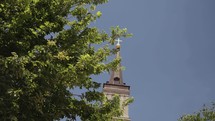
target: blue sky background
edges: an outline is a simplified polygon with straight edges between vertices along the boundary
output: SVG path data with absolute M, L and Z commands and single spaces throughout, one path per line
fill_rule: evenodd
M 130 118 L 134 121 L 176 121 L 181 115 L 195 112 L 202 108 L 203 104 L 209 104 L 213 101 L 215 101 L 215 21 L 215 0 L 110 0 L 108 4 L 101 5 L 96 9 L 102 11 L 103 15 L 94 24 L 101 29 L 109 31 L 110 26 L 115 26 L 126 27 L 134 36 L 128 39 L 121 39 L 125 40 L 122 44 L 121 54 L 122 58 L 122 64 L 127 68 L 123 73 L 123 78 L 126 83 L 131 86 L 131 95 L 135 98 L 135 102 L 130 105 Z M 107 73 L 95 78 L 103 83 L 110 79 Z

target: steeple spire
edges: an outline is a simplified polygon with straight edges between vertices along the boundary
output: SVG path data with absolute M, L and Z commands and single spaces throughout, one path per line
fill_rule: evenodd
M 116 69 L 117 70 L 112 70 L 111 75 L 109 82 L 111 84 L 124 85 L 122 75 L 122 71 L 121 67 L 122 69 L 121 63 L 119 63 Z M 118 51 L 116 54 L 116 59 L 120 59 L 121 58 L 120 55 L 120 49 L 121 47 L 120 42 L 121 42 L 123 41 L 118 38 L 116 41 L 117 42 L 116 47 L 116 48 Z

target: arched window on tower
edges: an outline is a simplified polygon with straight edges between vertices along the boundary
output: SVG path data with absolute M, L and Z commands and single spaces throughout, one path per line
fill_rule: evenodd
M 114 84 L 120 84 L 120 78 L 119 77 L 115 77 L 114 80 Z

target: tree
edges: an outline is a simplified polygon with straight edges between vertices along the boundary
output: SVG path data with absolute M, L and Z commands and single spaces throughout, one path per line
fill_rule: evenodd
M 78 117 L 85 121 L 111 120 L 111 117 L 120 115 L 119 100 L 117 96 L 112 101 L 105 101 L 104 95 L 96 89 L 100 88 L 100 84 L 89 77 L 92 75 L 97 75 L 112 68 L 116 67 L 120 60 L 115 60 L 107 63 L 107 57 L 118 51 L 108 47 L 113 44 L 115 39 L 122 36 L 127 37 L 131 35 L 126 32 L 126 29 L 112 28 L 111 36 L 95 27 L 90 26 L 90 23 L 94 21 L 101 16 L 101 12 L 95 10 L 96 6 L 107 2 L 107 0 L 1 0 L 0 3 L 0 120 L 19 120 L 23 121 L 28 120 L 58 120 L 65 117 L 69 120 L 74 120 Z M 79 95 L 73 93 L 75 88 L 84 89 L 87 91 Z M 97 44 L 100 45 L 106 42 L 106 46 L 95 49 L 93 45 Z
M 194 114 L 191 115 L 189 114 L 183 116 L 177 121 L 215 121 L 215 103 L 213 103 L 211 107 L 208 107 L 204 106 L 203 109 L 202 109 L 198 112 Z

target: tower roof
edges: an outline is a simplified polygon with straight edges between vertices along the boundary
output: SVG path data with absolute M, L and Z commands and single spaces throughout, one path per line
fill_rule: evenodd
M 108 82 L 109 84 L 124 85 L 126 84 L 124 82 L 123 84 L 122 71 L 121 67 L 122 68 L 121 63 L 120 62 L 117 66 L 116 70 L 112 70 L 110 80 Z M 116 48 L 118 51 L 116 54 L 116 59 L 120 59 L 121 58 L 120 55 L 120 49 L 121 47 L 120 42 L 122 42 L 122 40 L 118 39 L 119 40 L 115 40 L 117 41 Z

